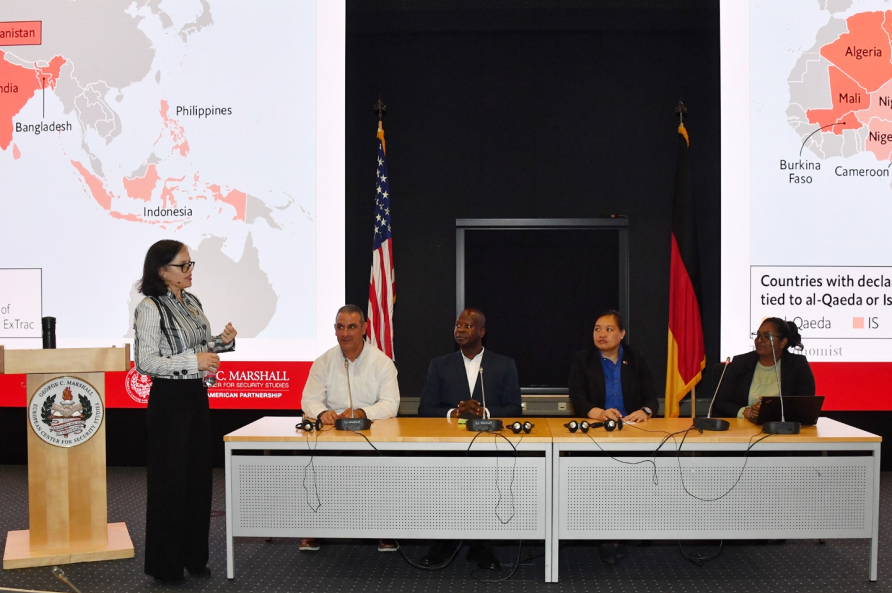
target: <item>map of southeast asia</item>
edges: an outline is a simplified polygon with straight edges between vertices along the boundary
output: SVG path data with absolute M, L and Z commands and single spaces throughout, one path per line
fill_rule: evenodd
M 805 142 L 805 148 L 820 158 L 848 157 L 865 152 L 872 153 L 878 161 L 888 161 L 892 155 L 892 10 L 854 13 L 846 18 L 831 17 L 828 23 L 817 32 L 815 45 L 801 55 L 789 76 L 790 104 L 787 113 L 789 123 Z M 818 126 L 821 133 L 815 133 Z
M 195 263 L 194 288 L 211 320 L 237 323 L 240 338 L 313 338 L 315 317 L 300 312 L 315 310 L 315 5 L 313 1 L 249 3 L 227 0 L 5 0 L 0 18 L 0 176 L 4 184 L 0 268 L 42 268 L 44 314 L 59 318 L 58 335 L 91 338 L 132 336 L 132 311 L 141 298 L 135 287 L 147 247 L 162 237 L 185 242 Z

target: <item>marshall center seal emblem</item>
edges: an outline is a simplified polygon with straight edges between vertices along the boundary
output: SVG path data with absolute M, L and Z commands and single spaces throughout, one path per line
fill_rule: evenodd
M 103 404 L 98 393 L 88 382 L 72 377 L 64 376 L 52 380 L 41 386 L 32 398 L 29 407 L 29 421 L 32 428 L 41 439 L 49 444 L 61 447 L 72 447 L 83 443 L 92 437 L 101 425 L 104 414 Z
M 129 397 L 136 402 L 143 405 L 147 405 L 152 383 L 151 376 L 141 375 L 134 366 L 128 372 L 125 378 L 125 389 Z

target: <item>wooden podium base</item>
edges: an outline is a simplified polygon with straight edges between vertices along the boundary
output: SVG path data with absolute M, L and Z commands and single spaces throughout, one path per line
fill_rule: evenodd
M 108 545 L 100 547 L 87 547 L 79 549 L 64 549 L 33 551 L 30 548 L 30 530 L 8 531 L 6 546 L 3 559 L 3 569 L 11 569 L 120 559 L 134 558 L 134 548 L 125 523 L 107 523 L 108 533 Z

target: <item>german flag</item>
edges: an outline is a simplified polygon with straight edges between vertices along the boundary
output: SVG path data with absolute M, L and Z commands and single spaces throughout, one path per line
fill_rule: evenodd
M 679 417 L 679 401 L 700 381 L 706 364 L 700 308 L 699 265 L 694 211 L 690 185 L 690 174 L 688 157 L 689 139 L 685 126 L 681 123 L 678 128 L 678 152 L 672 226 L 667 366 L 665 400 L 665 417 Z

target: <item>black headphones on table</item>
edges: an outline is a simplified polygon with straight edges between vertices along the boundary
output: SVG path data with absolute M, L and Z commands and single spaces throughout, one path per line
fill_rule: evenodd
M 534 427 L 532 423 L 527 421 L 523 423 L 517 421 L 508 426 L 513 432 L 515 434 L 519 434 L 522 430 L 525 434 L 529 434 Z
M 622 420 L 615 420 L 611 419 L 604 422 L 589 423 L 585 421 L 580 422 L 572 421 L 564 425 L 572 433 L 579 431 L 584 433 L 588 433 L 590 429 L 604 427 L 606 431 L 610 432 L 623 429 L 623 424 Z
M 604 427 L 606 431 L 611 432 L 615 430 L 623 430 L 623 423 L 622 419 L 617 420 L 609 419 L 608 421 L 602 422 L 593 423 L 591 426 L 594 428 Z
M 572 433 L 576 433 L 578 430 L 586 434 L 592 426 L 586 421 L 578 422 L 572 421 L 564 425 Z
M 314 430 L 321 431 L 323 427 L 322 420 L 317 418 L 314 422 L 306 418 L 301 422 L 294 427 L 298 430 L 302 430 L 306 432 L 311 432 Z

